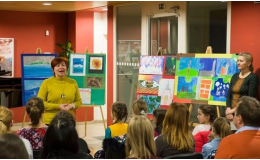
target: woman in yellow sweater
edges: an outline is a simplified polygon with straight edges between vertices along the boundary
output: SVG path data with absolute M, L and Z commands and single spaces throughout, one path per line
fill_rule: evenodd
M 43 82 L 38 93 L 38 97 L 42 99 L 44 103 L 45 108 L 43 116 L 43 122 L 46 124 L 50 124 L 55 115 L 61 110 L 69 111 L 73 114 L 74 110 L 82 105 L 82 102 L 79 91 L 76 81 L 68 77 L 67 77 L 66 73 L 68 68 L 68 63 L 67 59 L 59 57 L 56 58 L 51 61 L 51 66 L 54 73 L 54 76 L 47 79 L 43 81 Z

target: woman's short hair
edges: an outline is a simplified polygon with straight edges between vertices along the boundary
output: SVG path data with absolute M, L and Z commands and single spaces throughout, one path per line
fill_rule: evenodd
M 38 125 L 40 122 L 40 118 L 41 118 L 44 111 L 44 104 L 43 100 L 37 97 L 33 97 L 29 99 L 26 104 L 26 111 L 29 116 L 31 120 L 31 123 L 28 125 L 34 126 L 38 126 Z
M 63 62 L 64 62 L 67 68 L 69 68 L 69 64 L 67 59 L 62 57 L 57 57 L 51 61 L 51 67 L 53 71 L 54 69 L 54 67 L 59 64 Z
M 12 114 L 11 109 L 10 111 L 7 107 L 3 106 L 0 106 L 0 135 L 5 133 L 10 132 L 11 125 L 12 121 Z

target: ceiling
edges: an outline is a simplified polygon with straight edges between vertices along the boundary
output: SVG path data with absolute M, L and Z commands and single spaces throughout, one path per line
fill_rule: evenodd
M 89 9 L 96 11 L 100 11 L 101 12 L 103 8 L 106 8 L 107 6 L 111 6 L 125 3 L 129 3 L 131 1 L 0 1 L 0 10 L 17 11 L 22 11 L 41 12 L 70 12 Z M 52 3 L 52 5 L 50 6 L 45 6 L 42 4 L 47 2 Z

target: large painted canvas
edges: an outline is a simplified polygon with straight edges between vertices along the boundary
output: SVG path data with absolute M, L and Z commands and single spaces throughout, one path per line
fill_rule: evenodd
M 6 74 L 1 75 L 1 77 L 14 77 L 14 38 L 0 38 L 0 70 L 1 70 Z
M 48 78 L 54 75 L 51 67 L 51 61 L 57 56 L 54 54 L 43 55 L 37 54 L 22 54 L 22 70 L 23 78 Z
M 152 114 L 154 109 L 159 108 L 160 106 L 161 98 L 160 96 L 152 95 L 147 95 L 137 94 L 137 99 L 141 98 L 142 99 L 147 103 L 148 113 L 148 114 Z
M 83 54 L 72 54 L 70 58 L 70 75 L 77 76 L 84 76 L 86 72 L 86 56 Z
M 178 55 L 177 57 L 175 89 L 174 94 L 174 101 L 178 102 L 189 103 L 205 104 L 220 105 L 225 105 L 227 93 L 228 92 L 230 80 L 233 74 L 239 72 L 236 63 L 237 59 L 237 55 L 233 54 L 187 54 L 183 55 Z
M 140 63 L 139 74 L 152 74 L 161 75 L 163 74 L 163 70 L 164 56 L 141 56 L 140 59 Z
M 39 89 L 43 81 L 42 79 L 35 79 L 33 80 L 24 80 L 23 85 L 23 104 L 25 105 L 29 98 L 33 97 L 37 97 Z
M 139 75 L 138 80 L 137 94 L 138 93 L 151 94 L 155 94 L 157 95 L 158 94 L 159 84 L 160 79 L 161 81 L 162 76 L 158 75 Z

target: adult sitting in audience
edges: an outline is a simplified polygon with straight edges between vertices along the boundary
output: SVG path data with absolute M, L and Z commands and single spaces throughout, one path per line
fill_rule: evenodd
M 48 128 L 43 140 L 43 147 L 42 158 L 47 159 L 90 159 L 93 157 L 87 153 L 89 150 L 87 147 L 87 152 L 82 152 L 82 148 L 80 151 L 80 147 L 78 134 L 75 127 L 75 119 L 74 119 L 72 114 L 66 111 L 61 111 L 57 113 L 57 114 L 53 119 L 51 123 Z
M 215 158 L 220 159 L 259 159 L 260 157 L 259 147 L 260 145 L 260 105 L 259 101 L 254 98 L 246 96 L 243 96 L 239 101 L 235 110 L 235 113 L 233 121 L 235 125 L 238 129 L 235 134 L 233 134 L 224 138 L 220 143 L 218 150 L 217 150 Z
M 44 136 L 46 132 L 48 127 L 42 122 L 42 118 L 44 110 L 44 105 L 43 100 L 37 97 L 33 97 L 29 99 L 26 104 L 26 111 L 30 118 L 31 122 L 30 122 L 28 127 L 23 128 L 16 131 L 16 134 L 26 139 L 31 143 L 33 150 L 39 150 L 43 149 L 42 142 Z
M 29 156 L 25 146 L 23 142 L 20 137 L 16 135 L 11 133 L 8 133 L 0 135 L 0 159 L 29 159 Z
M 172 155 L 182 153 L 190 153 L 194 152 L 194 141 L 193 136 L 190 131 L 189 124 L 189 113 L 188 109 L 184 104 L 176 103 L 171 103 L 167 111 L 164 119 L 163 124 L 162 134 L 156 138 L 155 143 L 156 143 L 157 153 L 156 155 L 163 158 Z
M 0 106 L 0 135 L 8 133 L 9 133 L 13 132 L 11 130 L 12 125 L 13 127 L 12 113 L 9 109 L 3 106 Z M 21 138 L 25 146 L 28 153 L 30 159 L 31 158 L 32 160 L 33 156 L 33 153 L 31 145 L 29 141 L 23 138 Z M 1 155 L 1 151 L 0 153 Z

